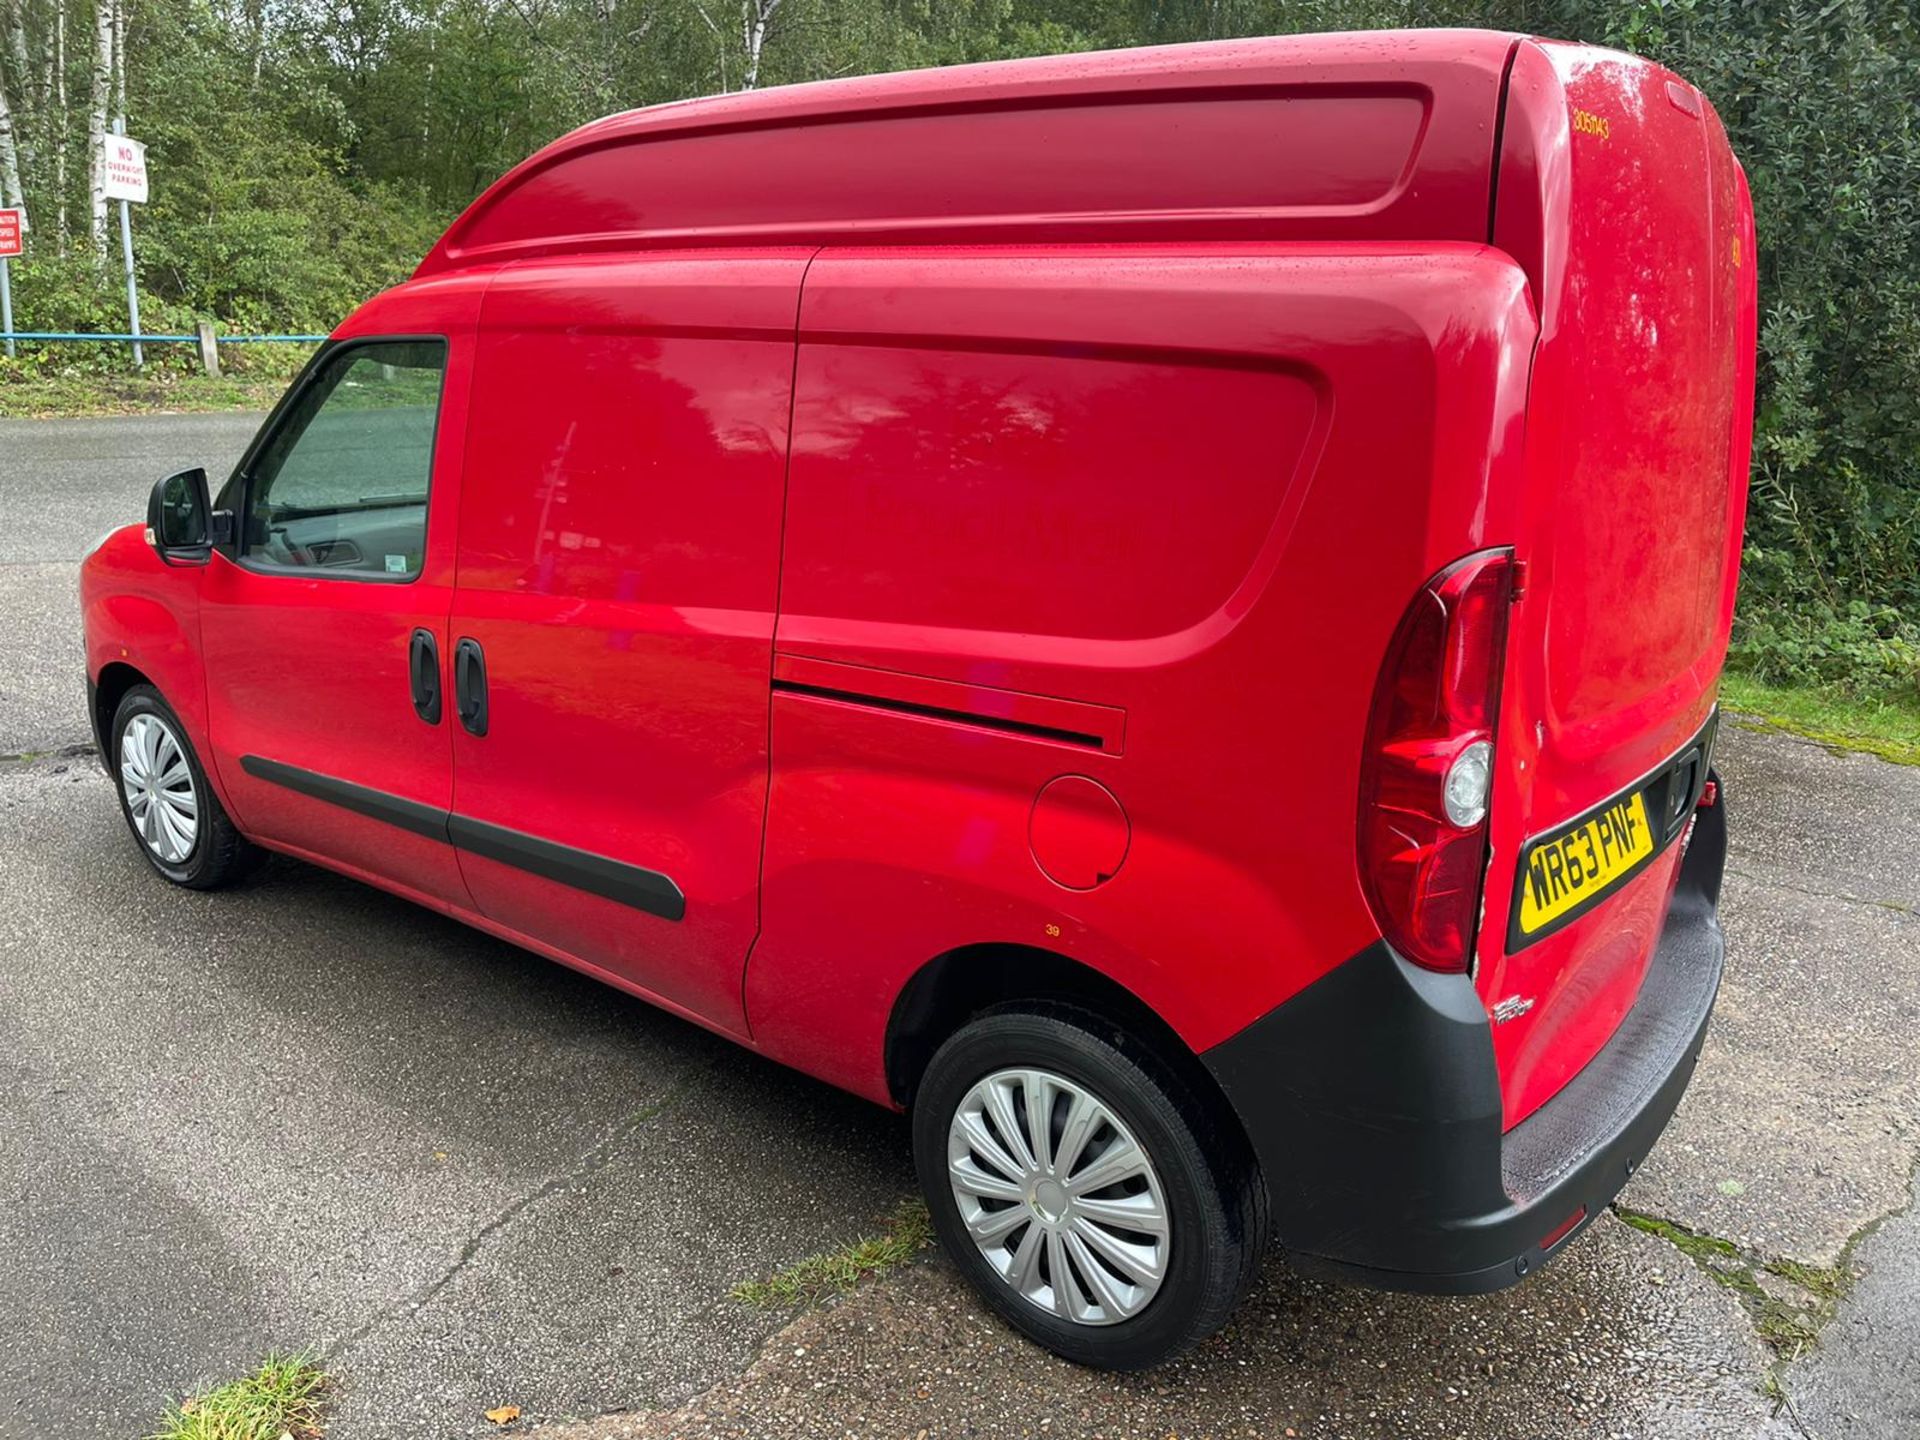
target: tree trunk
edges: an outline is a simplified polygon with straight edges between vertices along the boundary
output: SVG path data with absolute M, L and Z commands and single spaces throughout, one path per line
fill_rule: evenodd
M 120 123 L 120 129 L 124 132 L 127 115 L 127 74 L 128 34 L 131 10 L 131 0 L 116 0 L 114 8 L 114 48 L 113 65 L 114 113 Z
M 68 152 L 70 117 L 66 72 L 67 0 L 55 0 L 55 40 L 53 62 L 55 96 L 53 142 L 57 212 L 56 230 L 59 253 L 63 258 L 67 255 L 70 241 Z
M 247 0 L 246 11 L 250 32 L 251 54 L 251 80 L 253 88 L 257 91 L 262 80 L 267 33 L 265 0 Z
M 55 102 L 56 38 L 56 22 L 50 21 L 38 47 L 40 70 L 35 95 L 35 110 L 39 125 L 38 143 L 44 147 L 44 154 L 51 156 L 58 147 L 62 118 L 57 114 Z M 64 0 L 56 0 L 53 14 L 64 20 Z
M 782 0 L 744 0 L 742 9 L 743 41 L 746 55 L 741 89 L 746 90 L 756 89 L 769 25 Z
M 88 137 L 90 164 L 90 237 L 96 263 L 104 270 L 108 259 L 108 224 L 109 204 L 105 194 L 105 144 L 114 65 L 115 0 L 95 0 L 95 50 L 88 121 Z
M 615 9 L 613 0 L 595 0 L 592 7 L 597 29 L 596 57 L 598 72 L 595 82 L 594 108 L 597 114 L 609 113 L 614 107 L 613 97 L 616 91 L 616 62 L 621 48 L 616 40 L 614 32 Z
M 67 0 L 54 0 L 54 195 L 60 209 L 60 218 L 56 223 L 56 235 L 60 240 L 60 256 L 64 260 L 71 228 L 67 227 L 67 130 L 73 117 L 67 108 Z
M 44 93 L 36 96 L 33 92 L 34 81 L 26 46 L 25 0 L 13 0 L 8 13 L 8 45 L 13 65 L 13 75 L 21 93 L 10 97 L 19 108 L 14 128 L 14 137 L 21 165 L 28 170 L 32 170 L 35 154 L 33 136 L 28 127 L 28 118 L 41 111 L 45 98 Z M 0 89 L 4 89 L 4 79 L 0 77 Z
M 5 82 L 4 70 L 0 70 L 0 205 L 11 207 L 22 207 L 24 202 L 21 184 L 20 164 L 12 111 Z

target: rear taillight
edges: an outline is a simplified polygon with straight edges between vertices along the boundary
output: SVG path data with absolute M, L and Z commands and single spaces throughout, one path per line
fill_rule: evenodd
M 1394 634 L 1376 688 L 1363 767 L 1359 828 L 1360 861 L 1367 897 L 1383 935 L 1403 957 L 1434 970 L 1465 971 L 1471 961 L 1487 847 L 1487 811 L 1513 568 L 1510 551 L 1471 554 L 1438 573 L 1414 597 Z

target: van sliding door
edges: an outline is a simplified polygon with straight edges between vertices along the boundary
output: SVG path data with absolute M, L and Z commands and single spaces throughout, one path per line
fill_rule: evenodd
M 451 832 L 476 905 L 492 921 L 626 987 L 721 1028 L 742 1031 L 741 972 L 758 923 L 758 876 L 768 768 L 768 695 L 797 304 L 807 251 L 735 256 L 628 256 L 520 265 L 499 277 L 484 301 L 462 503 L 453 614 L 455 786 Z

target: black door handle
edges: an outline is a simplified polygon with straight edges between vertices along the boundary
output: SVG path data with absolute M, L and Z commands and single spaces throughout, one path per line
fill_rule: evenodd
M 412 703 L 420 719 L 429 724 L 438 724 L 442 715 L 441 676 L 436 636 L 426 629 L 417 629 L 412 632 L 409 648 L 409 674 Z
M 488 728 L 488 703 L 485 664 L 482 648 L 478 642 L 470 638 L 463 638 L 457 643 L 454 660 L 454 683 L 457 712 L 464 728 L 474 736 L 485 736 Z

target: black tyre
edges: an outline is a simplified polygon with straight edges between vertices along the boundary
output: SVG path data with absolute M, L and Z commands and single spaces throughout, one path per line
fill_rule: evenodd
M 989 1011 L 950 1037 L 932 1057 L 913 1102 L 915 1164 L 936 1228 L 948 1253 L 998 1314 L 1044 1347 L 1081 1364 L 1116 1370 L 1142 1370 L 1179 1354 L 1224 1324 L 1253 1277 L 1264 1247 L 1265 1211 L 1257 1174 L 1237 1133 L 1226 1132 L 1180 1078 L 1148 1048 L 1101 1018 L 1064 1006 Z
M 238 832 L 212 791 L 183 726 L 156 689 L 143 683 L 130 689 L 118 704 L 111 727 L 108 761 L 125 819 L 142 853 L 155 870 L 174 883 L 193 889 L 213 889 L 239 878 L 255 868 L 264 855 Z

